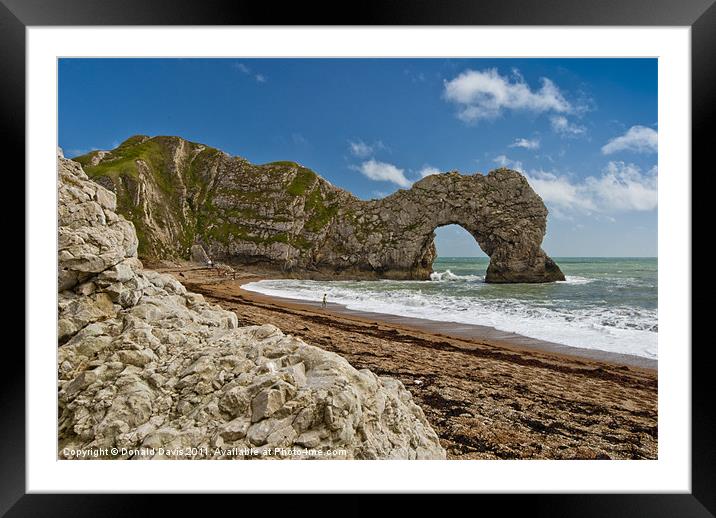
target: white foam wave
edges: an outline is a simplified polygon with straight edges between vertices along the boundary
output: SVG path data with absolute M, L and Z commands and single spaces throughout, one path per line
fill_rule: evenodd
M 556 281 L 558 282 L 568 284 L 580 285 L 584 284 L 588 284 L 594 281 L 594 279 L 578 276 L 569 275 L 565 277 L 565 281 Z
M 497 298 L 460 297 L 442 293 L 427 293 L 414 289 L 378 289 L 378 283 L 323 282 L 300 280 L 266 280 L 243 285 L 244 289 L 274 296 L 319 302 L 325 292 L 330 302 L 341 304 L 350 309 L 432 320 L 481 325 L 538 339 L 572 346 L 640 356 L 653 359 L 657 358 L 657 311 L 626 306 L 590 306 L 567 310 L 557 301 L 543 301 Z
M 474 275 L 458 275 L 451 272 L 448 268 L 445 272 L 432 272 L 430 275 L 430 281 L 480 281 L 484 279 L 484 276 Z

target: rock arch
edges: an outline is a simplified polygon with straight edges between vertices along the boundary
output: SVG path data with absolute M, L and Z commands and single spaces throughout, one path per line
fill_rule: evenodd
M 547 208 L 520 173 L 507 169 L 497 169 L 486 175 L 463 175 L 453 172 L 428 176 L 411 187 L 380 200 L 354 201 L 342 210 L 319 254 L 316 266 L 334 268 L 337 273 L 346 275 L 371 272 L 380 277 L 392 278 L 427 279 L 432 271 L 432 263 L 436 256 L 434 241 L 436 228 L 454 223 L 467 230 L 490 258 L 485 281 L 490 283 L 545 282 L 564 280 L 564 275 L 554 261 L 540 248 L 546 229 Z
M 383 199 L 364 201 L 333 185 L 299 163 L 283 161 L 257 165 L 202 144 L 193 143 L 177 137 L 140 135 L 131 137 L 110 152 L 95 151 L 77 158 L 91 178 L 116 192 L 118 208 L 135 225 L 139 239 L 139 254 L 149 258 L 189 257 L 192 245 L 201 245 L 212 258 L 234 263 L 256 262 L 282 270 L 285 274 L 309 277 L 428 279 L 435 256 L 434 230 L 441 225 L 458 224 L 467 230 L 491 259 L 485 281 L 498 283 L 521 282 L 547 282 L 565 279 L 558 266 L 540 249 L 546 228 L 547 208 L 519 172 L 501 168 L 486 174 L 462 175 L 456 172 L 431 175 Z

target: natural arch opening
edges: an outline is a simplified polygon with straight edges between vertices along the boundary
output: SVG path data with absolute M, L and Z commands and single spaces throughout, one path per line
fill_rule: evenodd
M 489 263 L 489 256 L 483 251 L 474 237 L 463 227 L 458 224 L 448 224 L 436 228 L 434 232 L 435 236 L 433 243 L 435 247 L 435 256 L 433 260 L 431 278 L 472 276 L 476 275 L 484 277 Z
M 450 224 L 436 228 L 434 242 L 436 249 L 436 259 L 444 258 L 467 257 L 488 257 L 486 253 L 482 250 L 476 240 L 468 231 L 458 224 Z

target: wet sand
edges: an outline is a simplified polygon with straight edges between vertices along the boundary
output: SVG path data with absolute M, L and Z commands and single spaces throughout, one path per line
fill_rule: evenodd
M 271 297 L 242 289 L 242 284 L 276 276 L 270 272 L 242 269 L 233 274 L 221 275 L 215 270 L 182 263 L 170 264 L 146 264 L 150 268 L 175 275 L 188 289 L 203 294 L 208 300 L 236 313 L 241 326 L 270 323 L 319 347 L 341 354 L 357 368 L 369 368 L 377 374 L 399 378 L 411 392 L 438 434 L 451 459 L 657 459 L 657 381 L 656 362 L 638 357 L 570 347 L 532 339 L 486 327 L 409 318 L 375 313 L 351 311 L 340 305 L 330 303 L 324 310 L 319 303 Z

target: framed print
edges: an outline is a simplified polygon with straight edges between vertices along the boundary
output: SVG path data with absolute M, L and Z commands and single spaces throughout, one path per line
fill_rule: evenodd
M 212 4 L 211 10 L 176 1 L 170 11 L 154 3 L 25 2 L 2 0 L 4 136 L 26 173 L 26 366 L 4 375 L 6 438 L 2 443 L 2 511 L 11 516 L 66 513 L 96 515 L 107 505 L 122 509 L 123 496 L 85 498 L 84 511 L 68 493 L 207 493 L 266 492 L 529 493 L 531 511 L 586 515 L 713 516 L 714 508 L 713 406 L 708 400 L 706 347 L 691 340 L 691 169 L 706 166 L 706 123 L 714 107 L 711 85 L 716 11 L 711 1 L 580 3 L 456 2 L 363 7 L 352 20 L 315 20 L 309 11 L 265 13 L 254 6 Z

